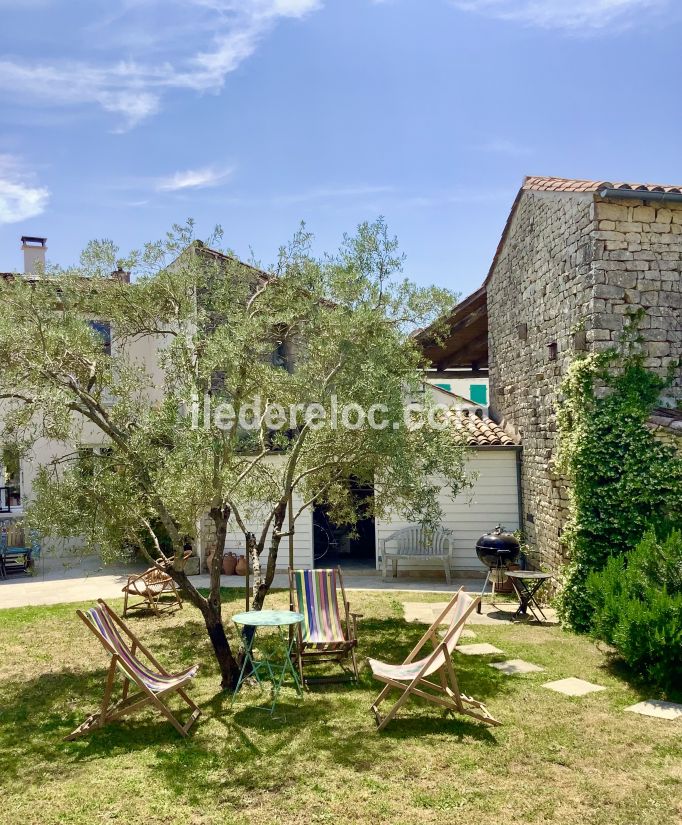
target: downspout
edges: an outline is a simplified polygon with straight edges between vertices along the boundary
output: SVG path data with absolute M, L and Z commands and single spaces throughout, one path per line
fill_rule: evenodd
M 522 447 L 519 447 L 516 451 L 517 490 L 518 522 L 520 531 L 524 533 L 523 506 L 522 477 Z

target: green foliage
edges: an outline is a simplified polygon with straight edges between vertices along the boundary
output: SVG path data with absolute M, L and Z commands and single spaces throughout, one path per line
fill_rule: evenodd
M 676 365 L 672 365 L 667 376 L 662 377 L 646 369 L 638 328 L 641 312 L 630 317 L 619 347 L 581 357 L 574 361 L 562 386 L 562 400 L 559 410 L 560 453 L 559 468 L 568 478 L 571 498 L 571 513 L 565 536 L 571 554 L 561 598 L 561 609 L 564 620 L 577 630 L 588 631 L 591 625 L 591 606 L 585 585 L 590 572 L 602 570 L 609 558 L 626 553 L 638 543 L 648 526 L 682 511 L 682 461 L 673 448 L 660 442 L 646 426 L 646 422 L 661 393 L 671 383 Z
M 664 540 L 659 539 L 654 530 L 650 528 L 635 549 L 626 556 L 611 556 L 602 571 L 590 573 L 587 583 L 587 596 L 593 611 L 593 635 L 615 646 L 631 668 L 652 683 L 665 689 L 682 683 L 682 533 L 676 529 Z
M 111 240 L 89 243 L 78 267 L 31 283 L 22 278 L 0 283 L 4 311 L 0 319 L 0 437 L 25 449 L 48 444 L 55 458 L 39 470 L 30 518 L 47 535 L 82 538 L 86 546 L 110 556 L 130 547 L 164 542 L 180 558 L 187 540 L 196 540 L 198 519 L 210 509 L 228 514 L 236 529 L 255 530 L 264 542 L 268 527 L 280 528 L 291 490 L 305 506 L 324 501 L 338 522 L 356 521 L 347 480 L 376 485 L 374 515 L 391 509 L 410 519 L 433 523 L 439 519 L 438 490 L 428 476 L 444 475 L 455 493 L 466 483 L 463 447 L 452 432 L 403 426 L 404 397 L 417 389 L 422 357 L 409 333 L 440 316 L 456 297 L 442 289 L 417 287 L 401 276 L 402 257 L 383 220 L 362 224 L 335 255 L 316 258 L 311 254 L 311 236 L 302 227 L 268 273 L 241 263 L 226 251 L 217 251 L 194 239 L 192 223 L 175 228 L 166 238 L 122 259 Z M 383 429 L 310 426 L 302 413 L 294 426 L 273 435 L 264 422 L 252 433 L 203 419 L 203 399 L 209 395 L 212 410 L 229 403 L 238 413 L 258 395 L 263 403 L 282 407 L 320 405 L 330 422 L 332 406 L 385 404 L 387 420 L 400 424 Z M 112 323 L 112 351 L 107 354 L 86 319 L 102 319 Z M 78 444 L 107 446 L 89 464 L 86 478 L 76 458 Z M 290 370 L 272 360 L 277 345 L 291 353 L 293 366 Z M 118 264 L 132 271 L 131 285 L 107 276 Z M 198 423 L 189 411 L 199 408 Z

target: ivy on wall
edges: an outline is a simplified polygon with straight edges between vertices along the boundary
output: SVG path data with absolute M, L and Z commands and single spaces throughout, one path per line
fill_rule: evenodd
M 622 555 L 635 547 L 648 527 L 664 520 L 678 518 L 682 510 L 682 460 L 673 447 L 660 442 L 645 425 L 663 390 L 671 384 L 680 364 L 672 364 L 664 377 L 645 368 L 645 356 L 638 330 L 643 315 L 642 311 L 629 315 L 619 345 L 606 351 L 579 356 L 571 365 L 562 386 L 558 417 L 560 451 L 557 466 L 569 482 L 570 514 L 564 537 L 570 552 L 560 600 L 562 619 L 576 630 L 586 632 L 591 628 L 592 608 L 586 586 L 590 572 L 602 570 L 610 557 Z

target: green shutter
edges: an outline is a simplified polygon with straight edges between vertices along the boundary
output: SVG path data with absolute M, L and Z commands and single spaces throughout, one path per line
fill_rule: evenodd
M 449 383 L 436 383 L 433 385 L 447 391 L 451 391 L 451 384 Z
M 469 398 L 475 403 L 483 405 L 487 405 L 487 386 L 484 384 L 471 384 Z

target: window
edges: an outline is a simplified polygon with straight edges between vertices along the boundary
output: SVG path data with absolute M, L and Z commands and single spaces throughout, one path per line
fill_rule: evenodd
M 83 477 L 92 478 L 94 475 L 96 461 L 110 457 L 112 454 L 112 449 L 107 447 L 100 447 L 84 446 L 82 445 L 77 448 L 77 464 L 78 470 Z
M 276 346 L 272 354 L 272 364 L 276 367 L 288 368 L 288 355 L 286 341 L 281 340 L 276 343 Z
M 484 384 L 471 384 L 470 386 L 469 397 L 472 402 L 486 406 L 487 404 L 487 386 Z
M 558 354 L 558 344 L 555 342 L 551 342 L 553 343 L 548 344 L 548 357 L 550 361 L 556 361 Z
M 451 384 L 449 383 L 435 383 L 434 386 L 435 386 L 442 389 L 447 391 L 451 391 Z
M 0 454 L 0 512 L 10 512 L 21 507 L 21 480 L 19 451 L 14 446 L 4 446 Z
M 108 322 L 95 320 L 91 320 L 87 322 L 91 329 L 101 337 L 105 354 L 111 355 L 111 324 Z

